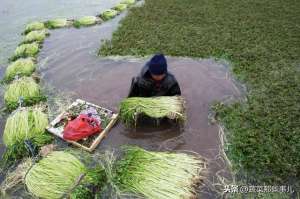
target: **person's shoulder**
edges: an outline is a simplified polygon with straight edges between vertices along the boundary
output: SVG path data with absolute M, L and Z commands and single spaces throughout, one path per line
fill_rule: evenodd
M 177 82 L 177 80 L 175 76 L 175 75 L 170 72 L 169 71 L 167 77 L 168 81 L 175 82 Z

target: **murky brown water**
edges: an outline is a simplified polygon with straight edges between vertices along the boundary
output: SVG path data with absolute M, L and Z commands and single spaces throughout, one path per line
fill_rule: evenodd
M 182 90 L 182 94 L 186 99 L 187 112 L 188 120 L 182 132 L 176 127 L 168 127 L 164 126 L 155 128 L 151 127 L 145 127 L 137 129 L 127 129 L 119 122 L 111 131 L 108 136 L 101 144 L 100 149 L 104 147 L 115 147 L 126 144 L 135 144 L 150 149 L 189 150 L 197 152 L 209 160 L 209 177 L 211 181 L 215 180 L 217 171 L 224 169 L 226 166 L 218 157 L 220 144 L 217 126 L 209 124 L 208 114 L 210 105 L 215 101 L 219 101 L 230 97 L 237 98 L 242 96 L 237 87 L 230 78 L 228 71 L 225 66 L 210 59 L 199 60 L 187 58 L 183 58 L 167 57 L 169 69 L 177 78 Z M 65 29 L 52 31 L 50 36 L 45 42 L 39 57 L 40 70 L 44 81 L 52 87 L 56 89 L 60 92 L 72 92 L 77 97 L 111 109 L 117 111 L 119 102 L 127 96 L 132 76 L 138 74 L 141 68 L 147 60 L 147 58 L 136 59 L 134 58 L 101 58 L 96 55 L 102 39 L 109 39 L 112 33 L 117 27 L 117 25 L 122 16 L 111 21 L 95 27 L 76 29 Z

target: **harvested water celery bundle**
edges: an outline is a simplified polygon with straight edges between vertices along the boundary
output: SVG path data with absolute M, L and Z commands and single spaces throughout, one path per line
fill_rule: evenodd
M 45 29 L 41 30 L 37 30 L 29 32 L 24 38 L 22 42 L 23 43 L 28 43 L 35 42 L 42 43 L 44 40 L 49 34 L 50 33 L 46 30 L 48 29 Z
M 126 10 L 127 6 L 127 4 L 121 3 L 120 3 L 116 5 L 113 9 L 119 12 L 123 12 L 122 11 Z
M 66 19 L 62 18 L 58 18 L 60 19 L 56 19 L 50 20 L 46 22 L 45 21 L 45 26 L 50 29 L 53 29 L 66 27 L 71 25 L 71 22 Z
M 26 34 L 32 31 L 38 30 L 42 30 L 46 28 L 45 27 L 44 23 L 40 22 L 32 22 L 28 24 L 27 25 L 24 32 Z
M 29 76 L 35 71 L 36 67 L 35 62 L 34 64 L 34 59 L 30 57 L 31 58 L 21 58 L 12 63 L 7 67 L 4 78 L 4 81 L 10 81 L 14 79 L 17 74 L 19 77 L 24 76 Z
M 26 147 L 26 142 L 33 145 L 33 147 L 40 147 L 52 141 L 52 137 L 44 131 L 48 124 L 48 119 L 47 114 L 44 113 L 42 107 L 38 106 L 39 107 L 27 107 L 19 108 L 8 117 L 5 127 L 3 135 L 3 141 L 6 146 L 7 147 L 2 159 L 3 167 L 22 157 L 30 155 L 30 148 L 29 151 Z
M 13 61 L 19 58 L 34 57 L 38 54 L 39 50 L 39 44 L 36 42 L 28 44 L 23 44 L 17 47 L 12 58 L 10 59 Z
M 173 119 L 181 121 L 185 121 L 185 106 L 184 108 L 185 101 L 183 97 L 179 96 L 164 96 L 162 97 L 151 97 L 147 98 L 139 97 L 134 97 L 128 98 L 122 101 L 120 107 L 120 117 L 123 122 L 127 125 L 131 125 L 136 124 L 137 120 L 139 116 L 145 116 L 157 119 L 166 117 L 170 119 Z
M 104 180 L 103 171 L 101 168 L 95 169 L 89 169 L 77 158 L 69 152 L 59 151 L 54 151 L 41 160 L 32 167 L 28 172 L 25 178 L 25 184 L 29 192 L 30 192 L 35 196 L 39 198 L 49 199 L 53 199 L 68 198 L 77 199 L 94 198 L 92 192 L 86 185 L 98 185 Z
M 46 100 L 46 98 L 42 93 L 40 86 L 30 77 L 22 77 L 22 78 L 15 80 L 10 84 L 7 87 L 4 96 L 5 103 L 8 109 L 12 110 L 18 107 L 19 105 L 20 100 L 21 100 L 23 105 L 32 105 L 36 103 L 41 101 Z
M 73 25 L 78 28 L 81 26 L 88 26 L 96 24 L 99 20 L 100 21 L 97 17 L 93 16 L 85 16 L 81 18 L 75 21 L 74 21 Z
M 136 0 L 125 0 L 121 1 L 122 4 L 126 4 L 131 5 L 135 4 Z
M 111 9 L 109 9 L 105 11 L 99 16 L 105 21 L 106 21 L 115 17 L 118 13 L 118 11 Z
M 195 155 L 189 155 L 184 153 L 154 152 L 147 151 L 138 147 L 126 147 L 123 158 L 116 163 L 115 172 L 115 178 L 114 182 L 122 192 L 131 193 L 144 196 L 143 198 L 150 199 L 189 199 L 195 197 L 195 187 L 201 180 L 201 174 L 205 168 L 205 164 L 202 158 Z

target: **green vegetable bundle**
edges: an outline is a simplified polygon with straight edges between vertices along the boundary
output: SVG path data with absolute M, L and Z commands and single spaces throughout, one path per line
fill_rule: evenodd
M 19 77 L 24 76 L 29 76 L 35 71 L 36 67 L 35 62 L 34 64 L 34 59 L 30 57 L 31 58 L 23 58 L 19 59 L 12 63 L 8 66 L 5 73 L 4 78 L 5 81 L 10 81 L 14 79 L 17 74 Z
M 126 4 L 131 5 L 135 4 L 136 0 L 125 0 L 121 1 L 122 4 Z
M 123 122 L 127 125 L 137 124 L 136 123 L 139 116 L 146 116 L 152 118 L 162 118 L 166 117 L 170 119 L 174 119 L 182 121 L 186 120 L 185 119 L 185 110 L 184 106 L 185 102 L 183 97 L 179 96 L 164 96 L 162 97 L 148 97 L 150 98 L 136 97 L 128 98 L 122 101 L 120 107 L 120 117 Z
M 48 20 L 50 21 L 45 22 L 45 26 L 50 29 L 53 29 L 66 27 L 72 25 L 69 23 L 71 22 L 66 19 L 62 18 L 57 18 L 59 19 Z
M 38 30 L 42 30 L 46 28 L 45 27 L 44 23 L 40 22 L 32 22 L 26 25 L 24 33 L 26 34 L 32 31 Z
M 73 25 L 78 28 L 81 26 L 88 26 L 96 24 L 98 20 L 97 17 L 93 16 L 85 16 L 81 18 L 75 21 L 74 21 Z
M 105 10 L 100 16 L 104 21 L 114 18 L 118 13 L 118 11 L 111 9 L 107 9 L 109 10 Z
M 16 48 L 16 49 L 12 58 L 10 59 L 13 61 L 19 58 L 34 57 L 38 54 L 39 50 L 39 44 L 36 42 L 32 42 L 34 43 L 26 44 L 22 44 Z
M 41 30 L 37 30 L 29 32 L 24 38 L 22 42 L 23 43 L 28 43 L 35 42 L 42 43 L 44 40 L 49 34 L 50 33 L 46 30 L 48 29 L 45 29 Z
M 121 12 L 125 10 L 126 10 L 127 6 L 127 4 L 121 3 L 117 4 L 114 8 L 114 10 L 118 10 L 116 11 Z
M 9 116 L 6 123 L 3 135 L 3 142 L 7 147 L 2 159 L 3 163 L 3 167 L 5 167 L 5 164 L 9 164 L 14 161 L 23 157 L 30 155 L 28 150 L 26 148 L 24 141 L 28 140 L 36 147 L 40 147 L 52 141 L 51 135 L 46 134 L 45 130 L 48 124 L 48 119 L 47 114 L 44 113 L 42 107 L 24 107 L 18 109 Z
M 5 103 L 8 109 L 12 110 L 18 107 L 20 99 L 22 99 L 23 106 L 24 105 L 32 105 L 38 102 L 45 100 L 46 98 L 42 93 L 40 86 L 30 77 L 22 77 L 22 78 L 15 80 L 10 84 L 7 87 L 4 96 Z
M 41 198 L 50 199 L 59 199 L 65 197 L 69 197 L 73 199 L 78 199 L 93 198 L 93 194 L 86 185 L 88 184 L 93 185 L 99 183 L 95 181 L 102 181 L 102 177 L 103 170 L 98 168 L 99 169 L 89 169 L 77 158 L 69 152 L 59 151 L 54 151 L 41 160 L 32 167 L 27 174 L 25 178 L 25 183 L 28 190 L 30 192 L 37 197 Z
M 125 154 L 122 159 L 118 161 L 115 171 L 115 184 L 119 187 L 122 192 L 133 193 L 137 195 L 141 195 L 148 199 L 189 199 L 195 197 L 195 187 L 201 180 L 200 176 L 205 167 L 204 161 L 194 155 L 190 155 L 183 153 L 157 152 L 152 152 L 136 147 L 127 147 L 125 150 Z

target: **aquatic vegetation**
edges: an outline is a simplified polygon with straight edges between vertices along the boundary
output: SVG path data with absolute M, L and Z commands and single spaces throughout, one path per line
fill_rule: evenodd
M 24 38 L 22 42 L 23 43 L 28 43 L 35 42 L 42 43 L 44 40 L 49 34 L 48 30 L 46 29 L 42 29 L 44 30 L 37 30 L 29 32 Z
M 85 16 L 81 18 L 75 21 L 74 21 L 73 25 L 78 28 L 81 26 L 88 26 L 96 24 L 98 20 L 97 17 L 93 16 Z
M 122 0 L 121 3 L 124 4 L 132 5 L 135 4 L 136 0 Z
M 30 77 L 22 77 L 22 78 L 15 80 L 10 84 L 7 87 L 4 96 L 5 103 L 8 109 L 10 110 L 14 109 L 18 107 L 21 100 L 22 105 L 31 105 L 41 101 L 45 100 L 45 96 L 42 93 L 40 86 Z
M 13 80 L 17 75 L 19 77 L 24 76 L 29 76 L 34 72 L 36 68 L 36 64 L 34 63 L 34 59 L 31 57 L 27 58 L 21 58 L 15 61 L 8 66 L 5 73 L 4 78 L 5 81 L 9 81 Z
M 126 10 L 127 6 L 127 4 L 121 3 L 117 4 L 113 9 L 119 11 L 117 12 L 121 12 L 125 10 Z
M 162 97 L 149 97 L 145 98 L 139 97 L 134 97 L 128 98 L 122 101 L 120 105 L 120 117 L 123 122 L 128 125 L 136 124 L 138 117 L 142 116 L 146 116 L 152 118 L 162 118 L 166 117 L 170 119 L 175 119 L 181 121 L 185 121 L 185 110 L 184 106 L 185 102 L 182 96 L 164 96 Z
M 26 34 L 32 31 L 41 30 L 45 29 L 45 26 L 43 22 L 32 22 L 26 25 L 24 33 Z
M 224 123 L 228 142 L 227 154 L 239 176 L 244 176 L 258 184 L 290 184 L 291 180 L 295 182 L 300 182 L 300 143 L 299 124 L 300 102 L 299 82 L 300 39 L 299 35 L 300 29 L 300 17 L 299 12 L 300 2 L 291 0 L 283 1 L 262 1 L 258 0 L 250 1 L 242 0 L 220 1 L 215 0 L 209 1 L 200 0 L 196 1 L 166 0 L 162 1 L 148 0 L 143 6 L 138 8 L 133 7 L 130 13 L 122 22 L 120 28 L 114 33 L 112 40 L 101 46 L 100 54 L 105 56 L 120 55 L 142 56 L 162 52 L 171 56 L 210 58 L 214 57 L 227 59 L 233 64 L 232 71 L 241 80 L 248 84 L 250 90 L 246 102 L 233 104 L 229 106 L 223 105 L 216 109 L 218 119 Z
M 90 170 L 77 158 L 69 152 L 59 151 L 54 151 L 38 162 L 31 168 L 25 178 L 25 183 L 28 190 L 30 192 L 37 197 L 41 198 L 50 199 L 57 199 L 61 198 L 70 194 L 72 199 L 86 198 L 92 193 L 82 184 L 89 183 L 93 184 L 100 183 L 95 181 L 101 181 L 102 174 L 102 169 Z
M 124 154 L 120 161 L 116 161 L 115 172 L 115 183 L 121 191 L 126 192 L 133 193 L 148 199 L 171 199 L 191 198 L 195 197 L 195 185 L 201 181 L 201 174 L 205 169 L 205 165 L 204 161 L 195 155 L 189 155 L 184 153 L 156 152 L 147 151 L 138 147 L 127 146 L 123 148 Z
M 109 10 L 105 10 L 100 16 L 104 21 L 114 18 L 118 13 L 117 11 L 112 9 L 107 9 Z
M 45 26 L 50 29 L 53 29 L 66 27 L 72 25 L 70 24 L 71 22 L 66 19 L 62 18 L 60 18 L 51 20 L 45 22 Z
M 22 44 L 16 48 L 16 49 L 12 58 L 10 59 L 13 61 L 19 58 L 34 57 L 38 54 L 39 50 L 39 44 L 36 42 L 32 42 L 34 43 L 26 44 Z

